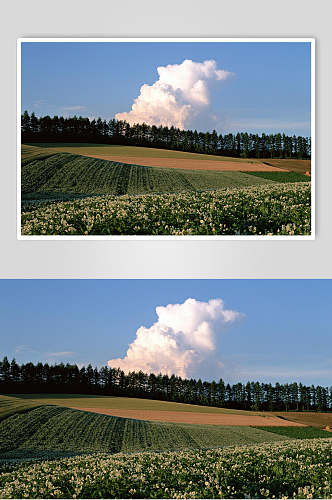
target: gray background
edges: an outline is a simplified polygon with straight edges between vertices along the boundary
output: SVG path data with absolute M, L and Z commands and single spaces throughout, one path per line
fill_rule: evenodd
M 1 152 L 1 195 L 0 199 L 1 231 L 0 278 L 225 278 L 273 278 L 332 277 L 331 252 L 332 177 L 331 150 L 331 33 L 331 10 L 326 0 L 281 0 L 274 2 L 264 0 L 224 1 L 169 0 L 165 2 L 154 0 L 129 1 L 97 0 L 87 2 L 80 0 L 58 0 L 54 2 L 42 0 L 6 0 L 2 5 L 2 16 L 0 29 L 2 70 L 1 85 L 2 118 L 0 122 Z M 210 37 L 260 37 L 316 37 L 316 78 L 317 150 L 316 161 L 316 241 L 310 241 L 57 241 L 17 241 L 16 236 L 16 37 L 57 37 L 69 37 L 169 37 Z

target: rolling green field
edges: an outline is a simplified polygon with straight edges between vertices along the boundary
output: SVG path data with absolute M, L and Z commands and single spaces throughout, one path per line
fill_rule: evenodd
M 22 198 L 31 197 L 31 193 L 37 193 L 46 197 L 56 193 L 62 196 L 66 194 L 79 194 L 92 195 L 111 194 L 115 195 L 172 192 L 192 191 L 210 189 L 217 189 L 227 187 L 258 185 L 267 184 L 272 180 L 251 176 L 246 173 L 238 172 L 222 172 L 186 170 L 139 166 L 92 158 L 66 153 L 56 153 L 40 159 L 40 154 L 38 149 L 38 156 L 24 160 L 21 171 L 21 178 Z
M 298 182 L 308 182 L 309 178 L 305 175 L 301 173 L 295 172 L 248 172 L 248 174 L 257 177 L 275 182 L 283 183 Z
M 18 413 L 24 412 L 30 409 L 45 404 L 42 402 L 36 401 L 32 398 L 25 398 L 27 399 L 19 398 L 15 398 L 8 396 L 0 395 L 0 421 L 5 418 L 11 415 Z
M 260 426 L 255 426 L 255 428 L 273 433 L 280 435 L 285 436 L 291 439 L 304 439 L 325 438 L 332 438 L 332 434 L 330 434 L 326 431 L 315 427 L 282 427 Z
M 194 154 L 145 148 L 84 144 L 79 145 L 45 144 L 42 146 L 22 145 L 21 189 L 22 199 L 22 235 L 308 235 L 311 231 L 311 186 L 309 177 L 293 172 L 268 172 L 263 174 L 231 171 L 184 170 L 173 168 L 150 167 L 104 160 L 76 154 L 91 151 L 95 154 L 100 149 L 110 148 L 126 155 L 128 147 L 133 155 L 139 154 L 154 155 L 159 151 L 160 155 L 173 154 L 177 157 Z M 216 159 L 208 155 L 195 154 L 195 159 Z M 221 161 L 229 158 L 217 157 Z
M 202 448 L 264 442 L 287 439 L 281 435 L 250 427 L 196 425 L 184 424 L 162 423 L 116 417 L 55 406 L 49 406 L 45 405 L 31 410 L 23 414 L 12 415 L 0 423 L 0 458 L 22 458 L 40 456 L 46 457 L 64 453 L 69 454 L 103 452 L 109 453 L 143 451 L 148 450 L 176 450 L 192 448 L 197 449 Z
M 37 160 L 38 159 L 40 160 L 45 159 L 57 153 L 55 152 L 57 151 L 50 150 L 46 148 L 42 148 L 33 146 L 25 145 L 25 144 L 21 146 L 21 165 L 23 165 L 31 161 Z
M 70 403 L 105 408 L 112 404 L 125 408 L 169 410 L 198 411 L 206 407 L 173 403 L 126 398 L 72 395 L 28 394 L 30 395 L 0 396 L 0 407 L 3 417 L 0 423 L 0 498 L 244 498 L 330 498 L 332 491 L 332 448 L 328 433 L 313 428 L 221 426 L 160 423 L 116 417 L 67 408 L 56 404 Z M 229 412 L 229 410 L 207 408 L 207 410 Z

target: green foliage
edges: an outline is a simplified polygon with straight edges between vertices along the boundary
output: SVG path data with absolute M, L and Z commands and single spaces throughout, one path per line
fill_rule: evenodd
M 133 165 L 65 153 L 58 153 L 43 159 L 33 159 L 24 163 L 21 170 L 21 186 L 23 199 L 31 198 L 31 193 L 41 193 L 41 199 L 54 198 L 54 194 L 61 196 L 72 194 L 88 195 L 95 194 L 111 194 L 115 195 L 152 193 L 193 191 L 205 189 L 266 184 L 270 181 L 253 177 L 241 172 L 227 172 L 195 171 Z
M 279 440 L 284 438 L 267 432 L 249 427 L 236 427 L 178 424 L 153 422 L 115 417 L 56 406 L 42 406 L 25 413 L 11 416 L 0 423 L 0 457 L 28 456 L 32 456 L 36 453 L 63 452 L 75 454 L 79 453 L 104 452 L 113 453 L 123 451 L 130 452 L 148 450 L 170 450 L 253 443 Z
M 255 426 L 255 428 L 259 429 L 280 435 L 285 436 L 292 439 L 302 439 L 325 438 L 332 438 L 332 434 L 331 434 L 326 431 L 313 427 L 294 427 L 296 426 L 284 427 L 283 426 L 279 427 Z
M 264 179 L 280 183 L 306 182 L 308 183 L 309 177 L 301 173 L 293 172 L 288 172 L 247 172 L 247 174 Z
M 31 161 L 38 159 L 40 160 L 45 159 L 57 153 L 56 152 L 56 151 L 49 150 L 46 148 L 41 148 L 33 146 L 26 145 L 22 145 L 21 148 L 21 164 L 23 165 Z
M 272 443 L 215 450 L 198 450 L 175 452 L 108 455 L 100 454 L 62 459 L 57 461 L 15 465 L 8 466 L 0 476 L 0 498 L 331 498 L 332 492 L 331 444 L 329 440 L 287 440 L 282 443 Z
M 114 197 L 110 196 L 98 197 L 66 202 L 59 202 L 49 206 L 43 206 L 22 215 L 22 235 L 29 235 L 157 235 L 305 235 L 311 232 L 311 188 L 310 183 L 273 184 L 265 186 L 175 194 Z
M 0 421 L 9 416 L 18 413 L 22 413 L 32 408 L 43 405 L 43 403 L 29 399 L 25 399 L 15 398 L 3 395 L 0 395 Z

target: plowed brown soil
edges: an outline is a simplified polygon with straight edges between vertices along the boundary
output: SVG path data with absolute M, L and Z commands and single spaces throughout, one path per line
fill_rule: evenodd
M 271 166 L 281 168 L 282 170 L 291 171 L 304 174 L 308 171 L 310 176 L 311 172 L 311 160 L 286 159 L 262 159 L 261 161 L 266 163 Z
M 230 414 L 196 413 L 190 412 L 168 411 L 146 410 L 136 410 L 89 408 L 85 408 L 71 407 L 75 409 L 120 417 L 142 420 L 194 424 L 205 424 L 231 426 L 293 426 L 302 427 L 306 425 L 298 422 L 284 420 L 277 417 L 271 416 L 264 417 L 262 416 L 253 416 Z
M 275 415 L 279 415 L 284 418 L 291 420 L 294 422 L 302 423 L 308 426 L 311 426 L 319 428 L 324 428 L 325 426 L 329 426 L 332 428 L 332 413 L 314 412 L 274 412 Z
M 90 154 L 82 156 L 85 156 L 130 164 L 146 166 L 192 170 L 226 171 L 241 171 L 248 172 L 252 171 L 263 172 L 276 172 L 285 171 L 285 168 L 281 168 L 265 164 L 260 162 L 254 163 L 250 162 L 228 161 L 197 160 L 174 158 L 158 158 L 140 157 L 128 156 L 106 155 L 97 155 Z

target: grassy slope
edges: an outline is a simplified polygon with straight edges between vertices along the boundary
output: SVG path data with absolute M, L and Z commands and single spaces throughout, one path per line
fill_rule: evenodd
M 110 409 L 129 409 L 146 410 L 191 412 L 200 413 L 207 413 L 236 414 L 249 416 L 256 415 L 267 415 L 267 413 L 238 410 L 204 406 L 164 401 L 134 398 L 107 396 L 83 395 L 49 394 L 16 394 L 15 397 L 25 399 L 23 400 L 31 399 L 42 404 L 53 404 L 61 406 L 72 407 Z
M 277 427 L 259 426 L 254 427 L 259 429 L 278 434 L 279 435 L 285 436 L 290 439 L 304 439 L 325 438 L 332 438 L 332 434 L 326 431 L 313 427 Z
M 30 144 L 39 148 L 47 148 L 59 152 L 66 152 L 74 154 L 96 154 L 124 156 L 162 158 L 177 158 L 197 160 L 224 161 L 246 162 L 251 161 L 255 163 L 257 159 L 245 159 L 213 155 L 208 155 L 196 153 L 185 152 L 154 148 L 114 145 L 101 144 L 83 143 L 35 143 L 37 144 Z
M 285 439 L 283 436 L 250 427 L 241 427 L 211 426 L 159 423 L 101 415 L 57 406 L 49 406 L 45 405 L 22 414 L 13 415 L 0 422 L 0 458 L 9 458 L 50 454 L 57 452 L 69 453 L 118 452 L 128 452 L 150 450 L 176 450 L 190 448 L 200 448 L 246 444 L 281 440 Z
M 74 154 L 88 154 L 109 155 L 141 157 L 180 158 L 184 159 L 218 161 L 253 162 L 251 163 L 265 162 L 273 166 L 296 172 L 303 173 L 311 169 L 311 160 L 283 159 L 273 159 L 239 158 L 214 155 L 210 155 L 162 149 L 131 146 L 111 145 L 86 143 L 82 144 L 78 143 L 39 143 L 30 145 L 42 148 L 47 148 L 53 151 L 64 152 L 68 152 Z
M 21 148 L 21 161 L 22 165 L 26 163 L 27 162 L 38 159 L 44 159 L 56 154 L 56 151 L 52 150 L 48 150 L 47 148 L 43 148 L 32 146 L 26 145 L 22 145 Z
M 306 182 L 310 181 L 310 177 L 307 176 L 301 173 L 295 172 L 288 172 L 248 172 L 248 174 L 261 178 L 281 183 L 298 182 Z
M 57 153 L 46 158 L 25 160 L 21 170 L 21 184 L 23 196 L 30 193 L 115 194 L 113 195 L 190 191 L 209 189 L 266 184 L 272 181 L 240 172 L 223 172 L 195 171 L 131 165 L 64 153 Z
M 0 395 L 0 421 L 7 417 L 16 413 L 21 413 L 26 411 L 30 409 L 45 404 L 41 401 L 34 401 L 33 398 L 25 399 L 15 398 L 3 395 Z
M 163 401 L 134 398 L 107 396 L 64 394 L 16 394 L 15 397 L 16 404 L 20 406 L 29 405 L 30 401 L 34 405 L 50 404 L 68 407 L 73 407 L 109 409 L 130 409 L 147 410 L 193 412 L 198 413 L 214 413 L 246 415 L 279 416 L 284 419 L 301 423 L 313 427 L 322 428 L 329 424 L 332 429 L 332 413 L 314 412 L 257 412 L 231 409 L 203 406 L 188 404 Z M 0 396 L 0 409 L 3 405 L 2 399 L 10 400 L 15 399 L 4 396 Z

